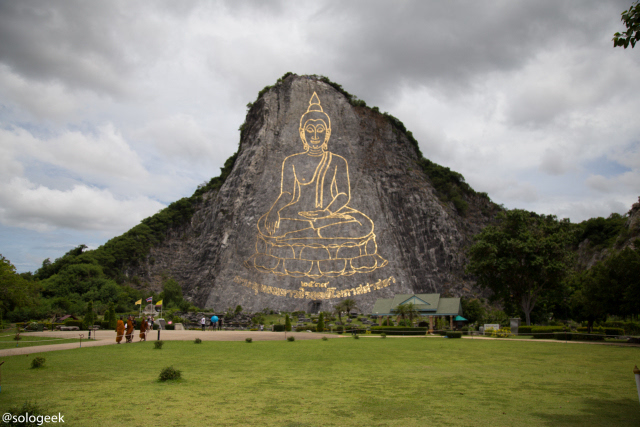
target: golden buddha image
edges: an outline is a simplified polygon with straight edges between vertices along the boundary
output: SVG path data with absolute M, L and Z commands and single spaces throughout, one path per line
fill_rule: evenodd
M 369 217 L 349 206 L 351 195 L 348 162 L 342 157 L 327 150 L 331 132 L 331 120 L 325 112 L 315 91 L 310 100 L 307 112 L 301 116 L 299 132 L 305 151 L 285 157 L 282 164 L 280 193 L 268 212 L 257 221 L 258 234 L 255 254 L 245 262 L 246 266 L 267 273 L 285 276 L 313 278 L 347 276 L 357 273 L 368 273 L 386 265 L 387 261 L 378 255 L 373 223 Z

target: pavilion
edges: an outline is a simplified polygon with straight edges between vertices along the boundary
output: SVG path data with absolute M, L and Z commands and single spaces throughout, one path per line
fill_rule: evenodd
M 398 306 L 412 303 L 421 317 L 428 317 L 429 321 L 429 329 L 433 331 L 434 319 L 437 317 L 449 318 L 450 325 L 453 330 L 453 322 L 462 319 L 462 310 L 460 298 L 443 298 L 438 294 L 399 294 L 389 299 L 377 299 L 372 310 L 372 315 L 377 316 L 381 325 L 384 317 L 398 316 L 395 310 Z

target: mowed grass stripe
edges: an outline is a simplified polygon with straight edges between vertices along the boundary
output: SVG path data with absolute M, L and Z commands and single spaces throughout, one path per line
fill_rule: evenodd
M 153 350 L 153 342 L 87 348 L 38 354 L 47 359 L 45 367 L 37 370 L 28 369 L 34 355 L 7 357 L 2 373 L 3 387 L 0 396 L 0 409 L 33 399 L 51 412 L 66 414 L 66 425 L 141 426 L 159 422 L 174 426 L 211 425 L 286 426 L 394 426 L 455 425 L 466 426 L 597 425 L 638 426 L 640 411 L 632 369 L 640 357 L 639 349 L 592 345 L 427 338 L 372 339 L 313 341 L 206 342 L 196 345 L 192 342 L 167 341 L 161 350 Z M 162 383 L 157 381 L 160 370 L 168 365 L 182 370 L 182 381 Z

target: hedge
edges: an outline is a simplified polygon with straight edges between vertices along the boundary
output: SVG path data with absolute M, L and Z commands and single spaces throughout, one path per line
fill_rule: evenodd
M 374 334 L 386 333 L 388 335 L 426 335 L 428 328 L 422 327 L 399 327 L 379 326 L 371 327 L 371 333 Z
M 273 327 L 273 331 L 276 332 L 284 332 L 285 330 L 285 325 L 281 324 L 274 324 Z
M 591 334 L 614 335 L 616 336 L 621 335 L 625 335 L 625 331 L 621 328 L 605 327 L 607 328 L 601 327 L 593 327 Z M 588 327 L 581 327 L 577 328 L 578 332 L 583 333 L 588 333 Z
M 574 341 L 604 341 L 604 336 L 597 334 L 591 334 L 568 332 L 562 332 L 558 333 L 554 333 L 554 337 L 556 340 L 569 341 L 569 340 Z
M 462 332 L 460 331 L 448 331 L 446 335 L 447 338 L 461 338 L 462 336 Z
M 529 334 L 532 332 L 532 328 L 535 326 L 520 326 L 518 329 L 518 334 Z
M 609 321 L 602 323 L 602 326 L 606 328 L 622 328 L 627 335 L 640 335 L 640 323 L 632 321 Z
M 561 326 L 533 326 L 530 333 L 534 339 L 554 339 L 554 333 L 559 332 L 566 332 L 568 328 Z

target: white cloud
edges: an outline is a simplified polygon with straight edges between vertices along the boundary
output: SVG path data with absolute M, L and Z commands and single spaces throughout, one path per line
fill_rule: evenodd
M 140 197 L 122 200 L 116 199 L 110 191 L 79 185 L 65 191 L 55 190 L 42 186 L 37 186 L 23 178 L 15 178 L 8 182 L 0 183 L 0 220 L 2 224 L 42 231 L 58 228 L 66 228 L 80 230 L 111 230 L 115 232 L 123 232 L 164 207 L 161 203 L 145 197 Z
M 33 158 L 65 169 L 96 183 L 104 183 L 114 179 L 125 181 L 143 180 L 148 177 L 148 173 L 143 166 L 139 157 L 131 148 L 112 124 L 100 126 L 96 134 L 85 134 L 78 131 L 67 131 L 58 136 L 46 139 L 36 137 L 24 129 L 4 130 L 0 128 L 0 140 L 3 146 L 12 146 L 17 153 L 18 149 L 22 156 L 27 155 Z
M 155 146 L 165 157 L 169 162 L 178 159 L 182 159 L 191 163 L 209 163 L 216 157 L 217 151 L 210 134 L 191 116 L 184 114 L 179 114 L 153 121 L 137 131 L 132 132 L 134 137 L 148 142 Z

